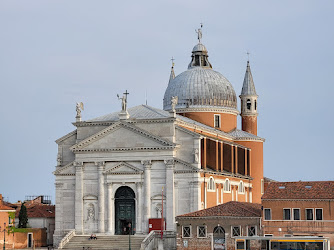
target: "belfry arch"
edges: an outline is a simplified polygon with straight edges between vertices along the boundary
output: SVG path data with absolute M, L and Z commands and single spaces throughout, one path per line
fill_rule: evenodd
M 134 230 L 136 227 L 135 194 L 133 190 L 129 187 L 127 186 L 123 186 L 119 188 L 118 188 L 115 194 L 115 233 L 116 235 L 131 234 L 135 234 Z

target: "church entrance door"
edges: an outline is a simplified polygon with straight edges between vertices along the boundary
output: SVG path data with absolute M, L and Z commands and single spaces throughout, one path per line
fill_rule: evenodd
M 135 233 L 134 229 L 135 229 L 135 194 L 131 188 L 127 187 L 124 186 L 117 189 L 115 196 L 115 234 L 117 235 L 128 234 L 133 234 Z

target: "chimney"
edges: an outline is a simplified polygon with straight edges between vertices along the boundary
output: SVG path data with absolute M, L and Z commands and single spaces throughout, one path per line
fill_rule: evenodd
M 0 195 L 0 205 L 4 204 L 3 203 L 3 197 L 1 193 Z

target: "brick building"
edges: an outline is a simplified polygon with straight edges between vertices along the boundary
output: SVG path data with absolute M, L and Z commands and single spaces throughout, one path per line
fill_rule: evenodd
M 177 249 L 211 249 L 212 244 L 215 249 L 235 249 L 235 237 L 242 236 L 256 236 L 261 235 L 261 216 L 262 212 L 260 204 L 231 201 L 217 206 L 182 215 L 176 217 L 177 225 Z
M 265 193 L 262 197 L 263 215 L 263 220 L 262 227 L 264 235 L 281 236 L 316 236 L 329 237 L 332 243 L 334 240 L 334 181 L 312 181 L 308 182 L 300 181 L 298 182 L 271 182 L 268 186 Z

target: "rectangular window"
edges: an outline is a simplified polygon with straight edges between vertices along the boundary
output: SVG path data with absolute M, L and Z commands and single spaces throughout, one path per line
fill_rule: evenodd
M 249 226 L 248 229 L 248 236 L 256 236 L 256 226 Z
M 264 214 L 265 220 L 271 220 L 271 209 L 265 208 L 264 210 Z
M 183 226 L 182 234 L 183 238 L 190 238 L 191 236 L 191 226 Z
M 291 218 L 291 209 L 290 208 L 288 209 L 283 209 L 283 220 L 290 220 Z
M 240 236 L 241 236 L 241 233 L 240 226 L 233 226 L 232 229 L 232 235 L 233 237 Z
M 300 220 L 300 209 L 298 208 L 294 208 L 293 211 L 293 220 Z
M 316 220 L 323 220 L 323 209 L 321 208 L 316 208 L 315 210 L 316 216 Z
M 239 250 L 244 250 L 245 248 L 245 244 L 244 240 L 240 241 L 237 241 L 236 244 L 236 249 Z
M 306 220 L 313 220 L 313 216 L 314 218 L 313 213 L 313 209 L 306 209 Z
M 206 226 L 198 226 L 198 230 L 197 235 L 198 238 L 206 238 Z
M 215 113 L 214 118 L 214 127 L 216 128 L 220 128 L 220 115 L 216 115 Z

